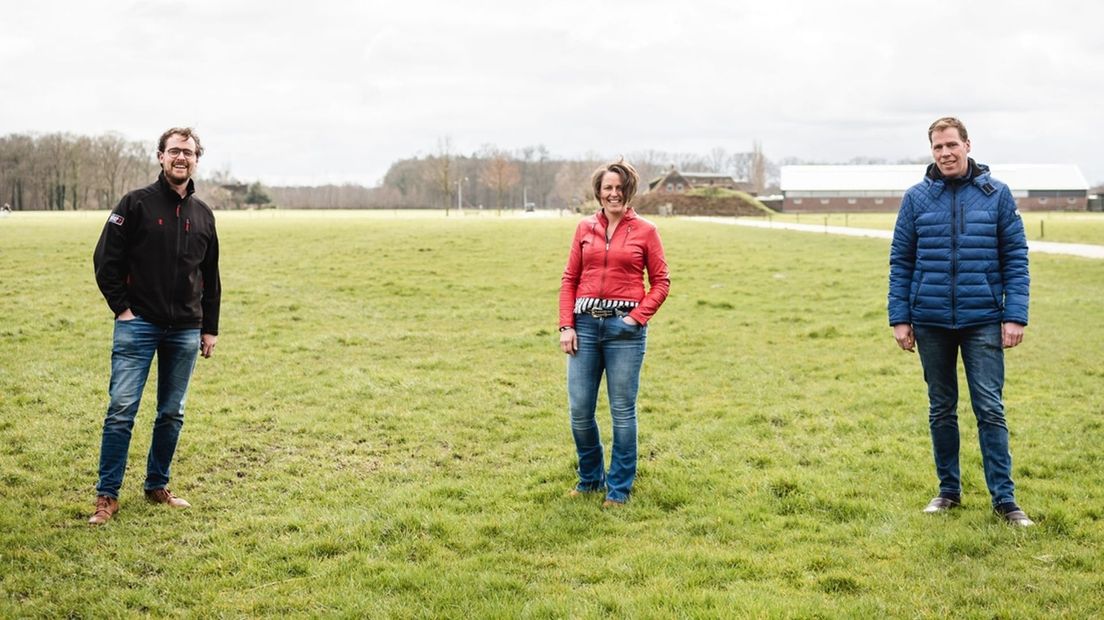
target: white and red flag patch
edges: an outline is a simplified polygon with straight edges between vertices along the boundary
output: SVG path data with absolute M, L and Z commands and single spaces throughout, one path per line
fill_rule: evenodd
M 124 217 L 117 213 L 113 213 L 109 216 L 108 221 L 110 223 L 121 226 L 124 222 Z

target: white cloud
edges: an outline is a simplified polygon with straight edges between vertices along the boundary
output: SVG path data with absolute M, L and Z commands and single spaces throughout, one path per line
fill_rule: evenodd
M 193 124 L 210 147 L 203 166 L 269 182 L 377 182 L 393 160 L 433 151 L 439 136 L 450 135 L 457 149 L 468 153 L 490 142 L 508 149 L 541 142 L 562 156 L 594 152 L 745 150 L 758 139 L 769 156 L 838 161 L 861 155 L 897 159 L 926 153 L 925 127 L 936 116 L 955 113 L 970 126 L 976 156 L 998 162 L 1077 163 L 1092 181 L 1104 181 L 1104 155 L 1095 143 L 1104 123 L 1096 109 L 1102 94 L 1096 68 L 1104 64 L 1104 49 L 1098 29 L 1104 7 L 1094 2 L 1067 0 L 1048 3 L 937 0 L 923 4 L 867 0 L 748 2 L 636 2 L 480 3 L 346 1 L 305 3 L 199 0 L 184 5 L 154 1 L 100 3 L 50 0 L 7 7 L 5 37 L 0 40 L 0 132 L 118 132 L 150 142 L 168 125 Z

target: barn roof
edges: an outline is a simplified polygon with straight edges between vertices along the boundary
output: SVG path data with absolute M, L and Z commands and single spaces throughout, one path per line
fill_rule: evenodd
M 708 172 L 704 173 L 690 172 L 681 172 L 680 174 L 687 179 L 699 180 L 718 179 L 722 179 L 726 181 L 735 183 L 736 182 L 735 178 L 728 174 L 722 173 L 716 173 Z
M 922 179 L 926 164 L 910 165 L 810 165 L 782 166 L 781 171 L 781 187 L 783 191 L 904 191 Z M 1013 191 L 1042 190 L 1087 190 L 1089 186 L 1078 166 L 1070 164 L 991 164 L 992 176 L 1006 183 Z

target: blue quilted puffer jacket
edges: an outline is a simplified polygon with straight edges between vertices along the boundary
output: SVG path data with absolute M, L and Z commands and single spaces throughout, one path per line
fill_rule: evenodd
M 896 223 L 890 256 L 888 311 L 890 325 L 907 323 L 956 329 L 997 322 L 1011 322 L 1027 325 L 1029 293 L 1028 251 L 1023 224 L 1010 191 L 1006 185 L 991 177 L 987 166 L 977 164 L 970 158 L 970 173 L 963 179 L 945 179 L 934 164 L 930 165 L 923 181 L 910 188 L 904 195 Z

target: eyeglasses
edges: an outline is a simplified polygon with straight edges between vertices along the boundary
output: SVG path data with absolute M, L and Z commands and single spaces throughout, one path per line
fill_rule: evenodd
M 187 159 L 194 159 L 196 156 L 196 152 L 188 149 L 173 148 L 169 148 L 165 152 L 168 156 L 174 159 L 181 156 L 185 157 Z

